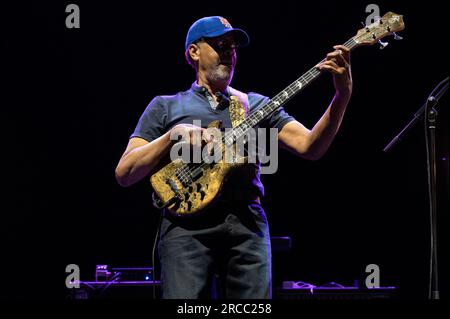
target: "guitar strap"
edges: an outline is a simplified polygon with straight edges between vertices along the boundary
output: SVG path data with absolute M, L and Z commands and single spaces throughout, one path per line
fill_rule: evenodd
M 230 116 L 232 127 L 237 127 L 247 117 L 249 108 L 249 104 L 248 95 L 231 87 L 229 87 L 230 98 L 229 109 Z
M 229 109 L 230 117 L 232 124 L 232 128 L 236 127 L 245 120 L 248 115 L 249 111 L 249 102 L 248 95 L 233 88 L 229 87 L 230 97 Z M 227 199 L 246 201 L 253 200 L 260 203 L 260 198 L 257 196 L 253 196 L 241 191 L 231 190 L 225 195 Z M 246 166 L 253 169 L 255 169 L 251 166 Z

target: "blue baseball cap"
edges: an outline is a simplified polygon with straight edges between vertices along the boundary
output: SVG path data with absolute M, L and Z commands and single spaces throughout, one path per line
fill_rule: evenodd
M 249 41 L 249 37 L 246 32 L 240 29 L 233 28 L 226 18 L 219 16 L 211 16 L 202 18 L 193 23 L 189 30 L 187 34 L 185 45 L 185 50 L 191 44 L 203 37 L 217 37 L 229 32 L 233 32 L 236 36 L 235 39 L 240 46 L 244 46 L 248 45 Z

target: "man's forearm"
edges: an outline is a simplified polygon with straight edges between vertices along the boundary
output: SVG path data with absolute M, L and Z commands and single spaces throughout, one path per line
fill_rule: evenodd
M 310 132 L 310 142 L 309 153 L 314 154 L 313 158 L 319 158 L 327 151 L 337 132 L 342 122 L 345 111 L 351 96 L 351 92 L 343 93 L 336 92 L 335 96 L 326 111 Z
M 137 182 L 150 173 L 161 160 L 170 150 L 172 143 L 169 132 L 168 132 L 152 142 L 136 148 L 132 150 L 121 158 L 116 170 L 116 178 L 121 186 L 129 186 Z

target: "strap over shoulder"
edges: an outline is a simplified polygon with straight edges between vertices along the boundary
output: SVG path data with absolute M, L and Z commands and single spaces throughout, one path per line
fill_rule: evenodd
M 229 86 L 230 99 L 230 103 L 229 108 L 232 125 L 234 127 L 238 126 L 248 115 L 249 105 L 248 95 Z

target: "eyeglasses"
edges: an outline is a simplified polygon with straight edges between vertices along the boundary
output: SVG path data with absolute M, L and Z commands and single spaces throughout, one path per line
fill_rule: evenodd
M 197 42 L 205 42 L 211 46 L 215 50 L 219 52 L 222 52 L 230 50 L 236 50 L 240 47 L 239 44 L 235 43 L 233 39 L 227 38 L 221 38 L 223 39 L 217 38 L 200 38 Z

